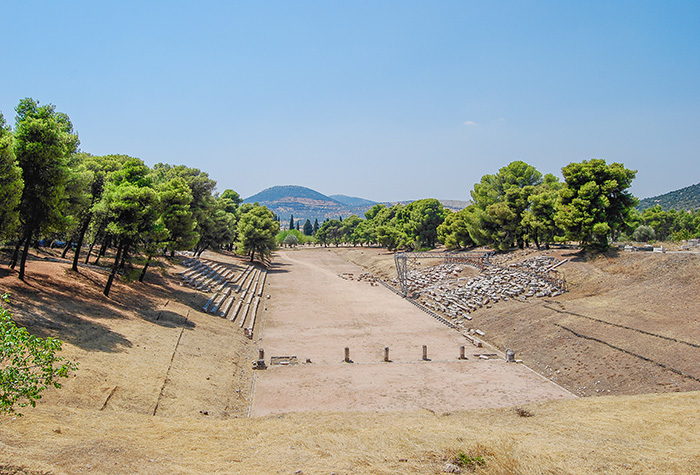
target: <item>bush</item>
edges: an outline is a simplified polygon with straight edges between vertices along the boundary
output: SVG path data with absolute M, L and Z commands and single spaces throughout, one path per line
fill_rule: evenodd
M 57 352 L 61 350 L 62 343 L 59 339 L 49 338 L 42 339 L 31 334 L 24 328 L 17 327 L 12 318 L 12 314 L 0 306 L 0 413 L 16 413 L 15 406 L 24 407 L 28 405 L 35 406 L 37 400 L 41 398 L 41 392 L 50 387 L 60 388 L 59 378 L 67 377 L 69 371 L 77 369 L 75 364 L 56 356 Z M 7 295 L 2 295 L 2 300 L 7 302 Z
M 486 465 L 485 459 L 481 456 L 470 456 L 461 451 L 460 451 L 457 456 L 455 463 L 459 467 L 473 470 L 478 467 L 482 467 Z
M 656 233 L 652 227 L 645 225 L 641 225 L 633 232 L 632 239 L 637 242 L 647 242 L 652 241 L 656 238 Z
M 299 239 L 293 234 L 289 234 L 283 239 L 282 243 L 290 247 L 296 246 L 299 242 Z
M 298 244 L 303 244 L 313 241 L 313 237 L 305 235 L 299 231 L 295 229 L 291 230 L 286 230 L 278 232 L 275 239 L 278 245 L 294 246 Z

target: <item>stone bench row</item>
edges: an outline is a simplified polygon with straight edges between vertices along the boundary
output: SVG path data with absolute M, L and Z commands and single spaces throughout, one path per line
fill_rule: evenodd
M 222 317 L 226 316 L 235 297 L 232 294 L 232 292 L 237 293 L 240 289 L 240 284 L 237 283 L 244 281 L 254 268 L 252 266 L 248 266 L 232 280 L 232 275 L 220 285 L 215 291 L 213 296 L 209 300 L 203 309 L 208 312 Z
M 199 290 L 210 292 L 212 286 L 219 284 L 219 289 L 223 288 L 226 284 L 227 280 L 234 274 L 234 270 L 220 263 L 214 263 L 203 260 L 193 260 L 189 259 L 184 262 L 185 265 L 191 265 L 188 269 L 180 273 L 183 283 Z
M 254 267 L 248 266 L 231 284 L 222 290 L 219 296 L 214 298 L 211 312 L 238 324 L 240 328 L 244 329 L 244 333 L 251 339 L 254 330 L 259 306 L 267 273 L 263 270 Z
M 209 262 L 205 260 L 189 258 L 182 263 L 189 268 L 180 273 L 183 283 L 208 293 L 214 287 L 213 294 L 203 307 L 203 311 L 225 318 L 238 324 L 249 338 L 252 338 L 255 327 L 259 305 L 261 300 L 267 272 L 250 265 L 237 275 L 234 270 L 219 263 Z
M 261 301 L 267 274 L 267 271 L 262 271 L 262 275 L 260 278 L 260 284 L 256 293 L 254 305 L 244 332 L 249 338 L 252 338 L 258 312 L 258 308 Z

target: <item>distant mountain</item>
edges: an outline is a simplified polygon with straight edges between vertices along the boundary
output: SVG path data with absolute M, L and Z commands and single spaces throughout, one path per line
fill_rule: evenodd
M 264 190 L 244 200 L 245 203 L 257 203 L 266 206 L 278 216 L 283 224 L 293 215 L 296 221 L 309 219 L 312 223 L 316 218 L 320 222 L 328 218 L 333 219 L 344 218 L 354 214 L 364 218 L 364 213 L 376 203 L 359 198 L 343 197 L 351 200 L 350 205 L 308 188 L 294 185 L 285 185 L 283 186 L 275 186 Z M 369 203 L 356 205 L 353 202 Z
M 244 202 L 251 203 L 257 202 L 261 204 L 269 202 L 288 201 L 307 200 L 323 202 L 332 205 L 342 205 L 343 203 L 335 200 L 314 190 L 302 186 L 292 185 L 284 185 L 282 186 L 275 186 L 264 190 L 244 200 Z
M 379 203 L 376 202 L 360 198 L 343 195 L 330 195 L 329 197 L 348 206 L 356 207 L 361 206 L 367 206 L 371 207 Z
M 306 187 L 293 185 L 271 187 L 245 199 L 244 203 L 258 203 L 267 207 L 279 217 L 284 228 L 293 214 L 295 222 L 302 220 L 302 224 L 308 218 L 312 223 L 316 218 L 320 222 L 328 218 L 332 219 L 345 218 L 354 214 L 364 219 L 364 213 L 378 203 L 370 200 L 342 195 L 335 195 L 327 196 Z M 441 200 L 443 206 L 453 211 L 457 211 L 469 205 L 467 201 Z M 391 206 L 396 203 L 381 203 L 387 206 Z M 412 201 L 399 202 L 405 205 Z
M 460 211 L 470 205 L 472 201 L 449 200 L 439 200 L 445 208 L 449 209 L 454 212 Z
M 642 199 L 637 208 L 641 211 L 659 204 L 663 209 L 667 211 L 671 209 L 682 210 L 700 209 L 700 183 L 693 185 L 658 196 Z

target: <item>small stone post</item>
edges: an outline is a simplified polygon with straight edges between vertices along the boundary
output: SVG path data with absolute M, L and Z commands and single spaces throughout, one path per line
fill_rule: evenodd
M 462 345 L 460 347 L 460 352 L 459 359 L 462 360 L 466 359 L 465 352 L 465 347 L 466 346 Z
M 513 350 L 509 349 L 507 349 L 506 352 L 506 362 L 515 362 L 515 353 Z
M 427 346 L 428 345 L 423 345 L 423 358 L 421 358 L 425 361 L 428 361 Z
M 258 359 L 253 363 L 253 369 L 266 369 L 266 366 L 264 358 L 264 351 L 263 349 L 259 349 Z
M 390 362 L 389 353 L 389 347 L 385 347 L 384 352 L 384 361 L 386 362 Z
M 345 355 L 344 358 L 344 362 L 349 363 L 351 362 L 350 357 L 350 351 L 349 347 L 345 347 L 344 351 Z

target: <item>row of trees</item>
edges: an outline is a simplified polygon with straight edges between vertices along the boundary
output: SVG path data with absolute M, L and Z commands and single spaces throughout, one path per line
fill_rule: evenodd
M 287 230 L 291 231 L 295 230 L 300 232 L 307 236 L 313 236 L 318 230 L 320 226 L 317 218 L 312 225 L 311 220 L 307 219 L 302 226 L 300 220 L 294 221 L 294 215 L 291 215 L 289 223 Z
M 382 204 L 377 204 L 365 213 L 364 220 L 353 214 L 342 221 L 333 219 L 323 222 L 315 236 L 317 242 L 324 245 L 345 242 L 355 245 L 377 244 L 392 249 L 421 249 L 434 247 L 437 242 L 437 228 L 445 219 L 446 211 L 437 199 L 425 199 L 412 202 L 407 205 L 398 204 L 388 207 Z
M 587 250 L 606 250 L 611 240 L 635 229 L 635 205 L 637 201 L 628 191 L 636 172 L 627 169 L 620 163 L 607 164 L 604 160 L 594 159 L 568 165 L 562 169 L 565 182 L 560 182 L 553 174 L 543 175 L 533 167 L 522 161 L 515 161 L 502 168 L 495 175 L 485 175 L 471 192 L 472 204 L 459 212 L 452 212 L 444 208 L 438 200 L 432 199 L 419 200 L 406 205 L 397 204 L 389 207 L 378 204 L 365 213 L 365 220 L 354 215 L 342 220 L 326 220 L 315 234 L 315 241 L 322 245 L 346 243 L 355 245 L 376 244 L 392 249 L 431 249 L 439 242 L 452 249 L 481 245 L 489 245 L 498 250 L 506 250 L 515 246 L 523 247 L 531 243 L 538 247 L 547 246 L 556 241 L 578 241 Z
M 485 244 L 500 250 L 531 244 L 544 247 L 555 241 L 579 241 L 585 249 L 606 250 L 610 241 L 644 226 L 652 228 L 656 239 L 696 235 L 699 227 L 694 213 L 665 212 L 655 207 L 640 214 L 633 209 L 637 201 L 628 190 L 636 173 L 620 164 L 595 159 L 567 165 L 562 170 L 564 182 L 551 175 L 544 175 L 523 161 L 514 161 L 492 175 L 484 175 L 471 191 L 472 205 L 458 212 L 449 212 L 435 199 L 418 200 L 407 205 L 376 205 L 363 216 L 303 223 L 290 219 L 289 230 L 279 234 L 279 220 L 266 208 L 241 202 L 239 195 L 231 189 L 216 195 L 214 182 L 206 173 L 194 168 L 157 163 L 151 170 L 139 159 L 122 155 L 93 156 L 78 151 L 79 141 L 68 116 L 31 99 L 23 99 L 18 106 L 14 131 L 0 119 L 0 240 L 11 240 L 15 245 L 10 266 L 19 266 L 19 275 L 23 280 L 29 244 L 41 237 L 58 237 L 74 244 L 73 266 L 76 270 L 84 243 L 88 243 L 86 263 L 97 244 L 96 263 L 110 247 L 116 255 L 105 291 L 106 295 L 118 270 L 135 255 L 145 259 L 141 280 L 152 258 L 159 253 L 190 249 L 199 254 L 207 248 L 236 248 L 254 257 L 266 258 L 277 245 L 297 245 L 313 240 L 320 244 L 382 245 L 390 249 L 428 249 L 440 242 L 452 249 Z
M 461 211 L 448 216 L 445 222 L 438 230 L 441 241 L 451 248 L 465 247 L 471 245 L 490 245 L 499 250 L 505 250 L 517 245 L 521 247 L 533 242 L 537 247 L 546 246 L 556 241 L 578 241 L 584 249 L 601 251 L 607 249 L 611 240 L 616 238 L 629 229 L 631 214 L 637 201 L 628 190 L 636 173 L 618 163 L 606 164 L 605 160 L 593 159 L 579 163 L 572 163 L 562 168 L 563 184 L 552 174 L 544 176 L 532 166 L 520 161 L 515 161 L 500 169 L 497 174 L 484 176 L 471 193 L 473 204 Z
M 78 151 L 79 141 L 68 115 L 56 111 L 53 105 L 42 105 L 28 97 L 17 105 L 15 125 L 12 129 L 0 112 L 0 243 L 14 243 L 10 265 L 13 269 L 19 264 L 19 278 L 24 280 L 29 246 L 40 239 L 67 241 L 62 256 L 74 249 L 72 268 L 76 271 L 85 243 L 89 243 L 84 262 L 89 262 L 96 244 L 101 247 L 93 258 L 96 265 L 109 247 L 114 249 L 114 258 L 104 291 L 107 297 L 118 270 L 138 256 L 145 261 L 140 277 L 142 281 L 153 256 L 192 248 L 197 255 L 211 247 L 232 249 L 234 245 L 252 259 L 270 257 L 280 225 L 267 208 L 249 204 L 242 205 L 239 195 L 233 189 L 215 194 L 215 182 L 199 169 L 161 164 L 149 168 L 139 159 L 123 155 L 94 156 Z M 59 381 L 77 366 L 55 355 L 61 348 L 61 340 L 38 338 L 17 326 L 2 305 L 7 296 L 0 299 L 0 412 L 14 412 L 17 406 L 34 405 L 43 390 L 51 386 L 60 387 Z
M 77 269 L 84 242 L 89 244 L 84 262 L 88 263 L 95 245 L 101 246 L 94 259 L 97 264 L 108 248 L 114 248 L 115 256 L 104 292 L 107 296 L 117 272 L 133 257 L 141 256 L 145 261 L 140 277 L 142 281 L 152 257 L 158 254 L 190 249 L 199 254 L 208 248 L 238 249 L 254 258 L 268 256 L 274 248 L 279 225 L 268 208 L 249 204 L 241 205 L 241 197 L 233 190 L 215 193 L 216 182 L 199 169 L 159 163 L 150 169 L 142 160 L 124 155 L 94 156 L 78 151 L 79 142 L 68 116 L 55 110 L 53 105 L 41 106 L 33 99 L 23 99 L 18 106 L 14 131 L 8 126 L 0 113 L 0 240 L 11 240 L 15 245 L 10 264 L 13 269 L 19 264 L 19 277 L 24 280 L 26 260 L 30 244 L 43 237 L 68 241 L 63 254 L 74 248 L 73 269 Z
M 670 240 L 677 241 L 700 237 L 700 209 L 689 211 L 672 209 L 665 212 L 659 204 L 640 212 L 634 209 L 630 214 L 629 229 L 626 237 L 633 241 L 644 242 L 657 240 L 664 241 Z

